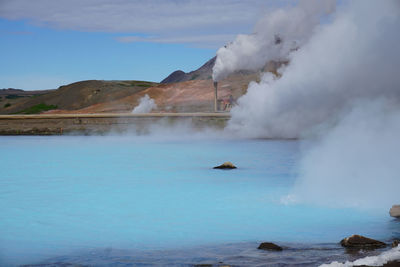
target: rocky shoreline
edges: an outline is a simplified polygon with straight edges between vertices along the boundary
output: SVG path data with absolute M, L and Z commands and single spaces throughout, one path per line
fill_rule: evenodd
M 388 249 L 390 242 L 386 243 L 386 248 L 350 250 L 342 246 L 338 243 L 334 244 L 320 244 L 278 243 L 276 244 L 269 242 L 268 246 L 272 246 L 272 249 L 257 249 L 261 243 L 253 242 L 239 243 L 227 244 L 170 250 L 156 250 L 152 251 L 144 250 L 123 250 L 111 248 L 87 250 L 77 254 L 56 257 L 35 264 L 21 265 L 25 267 L 41 267 L 104 266 L 185 266 L 208 267 L 213 266 L 217 267 L 254 266 L 331 266 L 335 267 L 342 266 L 370 266 L 363 264 L 355 265 L 351 263 L 362 262 L 362 259 L 368 258 L 376 258 L 394 250 L 393 248 Z M 390 260 L 382 264 L 372 266 L 382 266 L 389 267 L 398 266 L 398 260 Z M 400 256 L 400 248 L 397 246 L 395 253 Z M 279 247 L 283 250 L 276 249 Z

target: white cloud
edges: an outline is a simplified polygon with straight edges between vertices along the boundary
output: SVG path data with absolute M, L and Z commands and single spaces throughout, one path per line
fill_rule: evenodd
M 236 36 L 232 34 L 216 34 L 214 35 L 209 35 L 187 36 L 174 36 L 158 37 L 150 36 L 152 37 L 130 36 L 125 36 L 117 37 L 116 39 L 121 42 L 127 43 L 134 42 L 141 42 L 164 43 L 171 43 L 178 44 L 176 43 L 192 44 L 199 47 L 210 48 L 217 47 L 225 44 L 231 40 Z
M 190 36 L 202 36 L 198 41 L 203 44 L 206 38 L 215 43 L 215 39 L 230 34 L 249 31 L 259 17 L 263 15 L 267 8 L 284 5 L 292 2 L 287 0 L 279 2 L 275 1 L 255 0 L 242 1 L 234 0 L 205 0 L 201 1 L 193 0 L 81 0 L 1 0 L 0 5 L 0 18 L 15 20 L 25 19 L 36 25 L 59 29 L 132 34 L 141 34 L 155 36 L 154 42 L 176 42 L 171 40 Z M 197 42 L 197 40 L 193 40 L 188 43 Z

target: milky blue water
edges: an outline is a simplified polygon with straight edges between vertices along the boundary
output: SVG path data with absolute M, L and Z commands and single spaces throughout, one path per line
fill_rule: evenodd
M 335 209 L 303 204 L 283 205 L 280 198 L 290 193 L 297 176 L 297 166 L 300 155 L 299 143 L 294 141 L 174 139 L 159 139 L 140 137 L 55 137 L 0 137 L 0 265 L 30 263 L 59 255 L 99 248 L 154 250 L 176 249 L 230 243 L 269 241 L 303 243 L 336 243 L 345 236 L 356 233 L 363 234 L 384 240 L 391 238 L 393 234 L 393 223 L 386 211 L 380 214 L 350 209 Z M 238 166 L 238 170 L 226 171 L 211 169 L 225 161 L 231 161 Z

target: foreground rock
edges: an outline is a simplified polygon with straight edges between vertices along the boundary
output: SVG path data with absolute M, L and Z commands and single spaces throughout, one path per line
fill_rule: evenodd
M 353 235 L 351 236 L 346 238 L 342 240 L 341 240 L 340 244 L 344 247 L 354 249 L 373 249 L 382 248 L 386 247 L 386 244 L 380 241 L 358 235 Z
M 389 212 L 390 216 L 397 218 L 400 218 L 400 205 L 393 205 Z
M 273 243 L 268 242 L 264 242 L 259 245 L 258 249 L 267 250 L 278 251 L 282 251 L 283 249 L 283 248 Z
M 226 162 L 221 165 L 214 167 L 214 169 L 236 169 L 237 167 L 230 162 Z

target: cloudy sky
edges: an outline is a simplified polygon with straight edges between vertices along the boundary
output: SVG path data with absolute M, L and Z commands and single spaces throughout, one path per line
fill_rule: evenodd
M 176 69 L 189 71 L 197 68 L 215 55 L 217 49 L 233 39 L 238 33 L 251 33 L 255 24 L 268 10 L 287 5 L 296 1 L 260 0 L 86 0 L 0 0 L 0 49 L 1 53 L 0 78 L 0 88 L 44 89 L 53 88 L 75 81 L 91 79 L 116 80 L 125 79 L 159 81 Z

